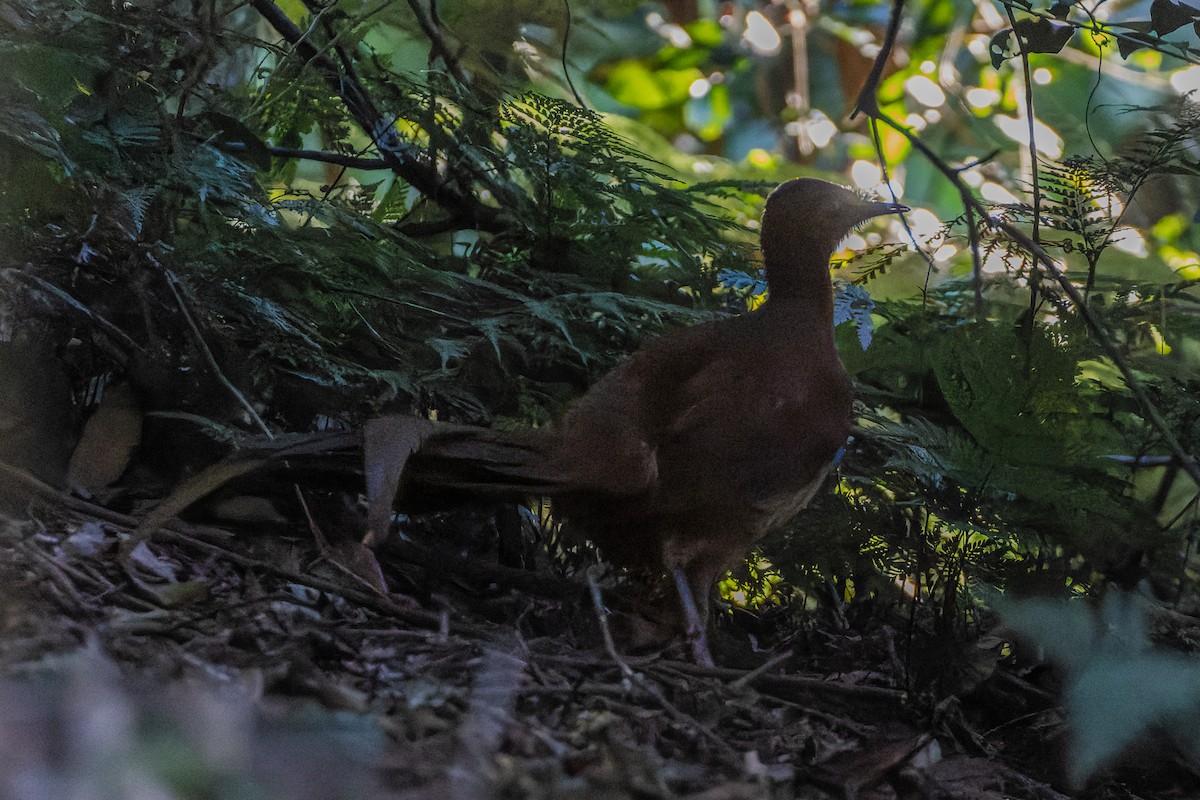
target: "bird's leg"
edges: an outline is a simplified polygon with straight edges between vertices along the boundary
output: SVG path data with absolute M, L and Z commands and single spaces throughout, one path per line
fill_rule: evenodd
M 713 667 L 714 663 L 708 645 L 706 631 L 706 614 L 702 614 L 691 585 L 683 568 L 677 563 L 673 563 L 669 569 L 677 588 L 685 618 L 687 639 L 696 663 L 705 667 Z M 707 592 L 709 587 L 705 586 L 702 591 Z M 707 611 L 707 601 L 702 606 Z

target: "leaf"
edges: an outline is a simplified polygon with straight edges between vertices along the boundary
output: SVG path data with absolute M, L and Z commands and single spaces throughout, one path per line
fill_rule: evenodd
M 1127 59 L 1133 53 L 1147 46 L 1154 47 L 1161 41 L 1156 36 L 1147 35 L 1152 28 L 1152 22 L 1129 22 L 1120 26 L 1130 31 L 1121 35 L 1117 41 L 1119 54 L 1122 58 Z
M 1046 18 L 1026 18 L 1017 21 L 1014 29 L 1020 39 L 1023 51 L 1027 53 L 1045 53 L 1052 54 L 1060 52 L 1073 36 L 1075 28 L 1069 24 L 1059 23 Z
M 468 352 L 467 344 L 460 340 L 436 337 L 426 340 L 426 344 L 437 352 L 440 359 L 441 370 L 446 370 L 452 361 L 457 362 L 464 358 Z
M 405 415 L 390 415 L 370 420 L 364 427 L 362 437 L 368 508 L 366 541 L 373 546 L 379 546 L 387 537 L 390 527 L 393 505 L 408 459 L 434 431 L 435 424 L 428 420 Z
M 875 307 L 875 303 L 865 288 L 856 285 L 839 288 L 834 297 L 834 321 L 835 327 L 847 321 L 852 321 L 856 329 L 860 345 L 864 351 L 868 349 L 874 332 L 874 321 L 871 315 Z
M 1006 623 L 1046 650 L 1048 657 L 1067 669 L 1065 700 L 1071 723 L 1070 778 L 1077 787 L 1128 747 L 1144 739 L 1149 730 L 1160 727 L 1174 736 L 1183 750 L 1194 752 L 1200 745 L 1195 736 L 1200 720 L 1200 663 L 1184 655 L 1152 647 L 1147 631 L 1144 604 L 1135 596 L 1111 592 L 1096 611 L 1080 601 L 1023 600 L 1001 602 L 998 607 Z
M 142 425 L 142 414 L 135 394 L 128 383 L 107 387 L 99 406 L 85 426 L 79 442 L 72 454 L 68 468 L 67 483 L 71 489 L 88 497 L 118 480 L 127 467 L 133 452 L 140 442 Z
M 718 280 L 720 284 L 736 291 L 744 291 L 754 296 L 766 294 L 767 288 L 766 281 L 760 277 L 752 276 L 745 272 L 734 270 L 722 270 L 718 275 Z
M 265 466 L 268 462 L 267 457 L 261 455 L 253 458 L 236 458 L 223 461 L 208 468 L 185 481 L 151 511 L 142 521 L 138 529 L 140 533 L 151 533 L 160 528 L 173 518 L 199 500 L 210 494 L 236 478 Z
M 181 581 L 177 565 L 153 552 L 145 540 L 137 542 L 127 554 L 124 569 L 126 576 L 143 591 L 151 595 L 165 608 L 174 608 L 188 606 L 207 599 L 211 588 L 210 581 L 195 579 Z
M 1151 24 L 1151 31 L 1162 37 L 1186 25 L 1191 24 L 1200 16 L 1195 8 L 1176 0 L 1154 0 L 1150 8 Z
M 41 155 L 49 157 L 59 164 L 68 176 L 76 172 L 76 166 L 64 149 L 60 135 L 54 127 L 35 111 L 16 105 L 10 99 L 0 107 L 0 135 L 18 143 Z
M 340 539 L 329 544 L 325 556 L 336 566 L 382 597 L 387 597 L 389 593 L 387 583 L 374 551 L 370 546 L 370 539 L 366 544 L 362 541 Z
M 1077 4 L 1079 0 L 1058 0 L 1049 8 L 1049 13 L 1056 18 L 1061 20 L 1065 20 L 1069 13 L 1072 6 Z
M 223 148 L 238 154 L 240 159 L 265 172 L 270 169 L 271 155 L 265 143 L 242 121 L 216 111 L 209 110 L 197 115 L 198 119 L 211 125 L 217 132 L 215 140 Z
M 137 542 L 128 553 L 128 560 L 130 565 L 138 567 L 144 572 L 164 582 L 173 582 L 177 580 L 177 569 L 176 565 L 153 552 L 143 539 Z
M 1010 52 L 1013 28 L 1006 28 L 995 34 L 991 39 L 989 43 L 989 51 L 993 68 L 998 70 L 1004 62 L 1015 55 L 1015 52 Z

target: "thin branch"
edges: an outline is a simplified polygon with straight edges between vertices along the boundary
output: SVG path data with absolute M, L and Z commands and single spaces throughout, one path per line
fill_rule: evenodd
M 319 51 L 273 0 L 249 0 L 249 4 L 292 46 L 296 55 L 316 68 L 329 86 L 342 100 L 350 114 L 370 137 L 384 161 L 392 171 L 435 202 L 458 211 L 480 230 L 499 231 L 506 227 L 501 210 L 481 203 L 477 198 L 444 181 L 433 164 L 426 159 L 422 148 L 401 138 L 393 125 L 386 120 L 361 82 L 354 73 L 345 71 L 328 56 Z
M 598 623 L 601 630 L 603 642 L 608 655 L 620 670 L 623 678 L 632 682 L 636 680 L 634 671 L 618 652 L 609 625 L 607 609 L 603 601 L 599 586 L 593 574 L 589 572 L 587 576 L 587 583 Z
M 891 16 L 885 38 L 871 70 L 855 102 L 855 107 L 849 116 L 852 121 L 860 112 L 870 118 L 879 112 L 877 95 L 882 76 L 895 45 L 903 15 L 905 0 L 894 0 Z
M 914 250 L 926 261 L 926 270 L 925 277 L 922 287 L 922 310 L 926 307 L 928 300 L 928 289 L 932 274 L 937 270 L 932 256 L 917 240 L 916 235 L 911 226 L 907 212 L 900 212 L 899 217 Z M 889 167 L 885 158 L 882 141 L 879 134 L 877 121 L 873 118 L 869 118 L 869 123 L 872 141 L 878 162 L 881 167 L 883 185 L 886 186 L 893 202 L 899 201 L 892 184 Z
M 432 15 L 424 9 L 418 0 L 407 0 L 412 11 L 422 32 L 430 42 L 434 52 L 443 62 L 451 76 L 460 84 L 464 86 L 468 85 L 468 79 L 458 61 L 458 57 L 451 49 L 442 34 L 442 27 L 435 10 Z
M 178 281 L 171 271 L 163 267 L 153 256 L 148 256 L 162 272 L 168 287 L 193 335 L 197 346 L 209 367 L 218 380 L 245 411 L 249 417 L 264 433 L 269 438 L 275 438 L 272 432 L 242 392 L 227 378 L 205 340 L 178 287 Z
M 909 131 L 880 111 L 878 118 L 901 134 L 958 188 L 968 207 L 974 209 L 990 228 L 1001 231 L 1033 256 L 1042 267 L 1057 282 L 1106 354 L 1117 367 L 1147 420 L 1162 438 L 1167 447 L 1190 477 L 1200 485 L 1200 467 L 1195 456 L 1186 451 L 1126 360 L 1118 345 L 1089 309 L 1082 293 L 1068 278 L 1045 249 L 1012 223 L 992 217 L 985 206 L 971 194 L 969 189 L 953 169 Z
M 573 17 L 569 0 L 563 0 L 565 11 L 565 26 L 561 51 L 561 64 L 564 76 L 571 91 L 577 103 L 584 108 L 588 107 L 574 85 L 570 72 L 567 56 Z
M 1180 50 L 1162 50 L 1158 45 L 1167 46 L 1174 45 L 1174 42 L 1165 41 L 1160 36 L 1156 39 L 1142 39 L 1132 35 L 1118 32 L 1114 27 L 1105 24 L 1093 18 L 1087 23 L 1078 22 L 1067 19 L 1060 19 L 1047 11 L 1039 9 L 1028 8 L 1023 5 L 1021 10 L 1033 18 L 1049 21 L 1054 24 L 1064 24 L 1072 27 L 1079 31 L 1088 31 L 1095 35 L 1104 36 L 1136 44 L 1140 47 L 1151 49 L 1163 55 L 1168 55 L 1188 64 L 1200 65 L 1200 59 L 1190 57 Z
M 1031 238 L 1035 241 L 1039 241 L 1041 199 L 1038 156 L 1036 145 L 1035 119 L 1032 77 L 1027 49 L 1027 42 L 1019 35 L 1015 33 L 1017 22 L 1011 6 L 1005 3 L 1004 7 L 1018 43 L 1023 76 L 1026 119 L 1029 138 L 1029 147 L 1033 208 Z
M 976 317 L 982 319 L 984 308 L 982 266 L 979 249 L 980 245 L 978 230 L 973 209 L 970 204 L 964 203 L 968 236 L 968 242 L 972 260 L 972 280 Z
M 267 150 L 271 155 L 282 158 L 291 158 L 322 162 L 354 169 L 367 170 L 390 170 L 391 166 L 387 161 L 377 158 L 350 156 L 318 150 L 300 149 L 272 146 L 268 146 Z
M 126 351 L 126 363 L 130 354 L 142 353 L 145 349 L 116 325 L 59 287 L 37 276 L 15 268 L 0 270 L 0 277 L 8 280 L 19 279 L 33 284 L 63 302 L 70 308 L 84 316 L 102 332 L 120 344 Z
M 602 630 L 604 644 L 609 657 L 616 663 L 621 672 L 623 679 L 631 685 L 636 685 L 651 696 L 673 720 L 697 733 L 715 747 L 722 759 L 731 764 L 736 764 L 739 760 L 736 752 L 712 730 L 681 710 L 668 700 L 658 686 L 648 681 L 642 673 L 635 672 L 617 652 L 607 621 L 607 613 L 595 577 L 589 574 L 587 580 L 595 611 Z
M 1089 309 L 1082 293 L 1068 278 L 1045 249 L 1012 223 L 991 216 L 989 209 L 976 198 L 962 179 L 959 171 L 952 167 L 911 131 L 881 111 L 875 98 L 884 65 L 889 60 L 895 41 L 905 0 L 896 0 L 887 35 L 868 79 L 858 97 L 853 115 L 860 112 L 889 126 L 906 138 L 913 148 L 927 159 L 958 190 L 965 209 L 972 210 L 992 229 L 1001 231 L 1022 248 L 1029 252 L 1049 275 L 1055 279 L 1101 347 L 1117 368 L 1147 421 L 1158 433 L 1169 450 L 1192 480 L 1200 486 L 1200 466 L 1195 455 L 1187 452 L 1131 367 L 1116 342 Z

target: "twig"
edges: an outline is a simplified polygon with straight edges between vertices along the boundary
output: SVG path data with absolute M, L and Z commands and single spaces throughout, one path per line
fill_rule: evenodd
M 393 172 L 434 201 L 460 212 L 481 230 L 499 231 L 506 227 L 501 209 L 484 205 L 473 196 L 444 181 L 437 171 L 436 166 L 425 159 L 421 148 L 401 138 L 394 125 L 387 122 L 362 84 L 353 73 L 346 73 L 328 56 L 321 53 L 273 0 L 249 0 L 249 4 L 292 46 L 299 57 L 316 68 L 329 86 L 342 100 L 346 108 L 375 144 L 382 158 Z
M 406 623 L 437 631 L 441 623 L 441 613 L 414 611 L 377 594 L 364 591 L 313 575 L 297 572 L 239 554 L 221 546 L 209 543 L 169 529 L 159 529 L 155 534 L 156 540 L 172 542 L 219 556 L 244 568 L 260 570 L 290 582 L 310 587 L 329 594 L 342 597 L 357 604 Z M 489 641 L 494 637 L 492 631 L 473 624 L 455 623 L 454 633 Z
M 905 691 L 880 687 L 838 683 L 827 679 L 802 676 L 763 674 L 751 681 L 755 687 L 772 693 L 785 690 L 839 694 L 867 699 L 885 700 L 895 702 L 904 702 L 909 696 Z M 718 667 L 712 668 L 702 668 L 688 662 L 672 661 L 672 662 L 660 661 L 651 668 L 669 668 L 685 674 L 710 676 L 722 679 L 739 679 L 746 673 L 742 670 Z
M 48 484 L 25 471 L 0 461 L 0 483 L 7 480 L 30 496 L 53 502 L 69 510 L 130 530 L 136 530 L 140 522 L 134 517 L 114 511 L 66 493 Z M 227 531 L 175 520 L 168 524 L 175 531 L 186 533 L 198 538 L 206 536 L 215 540 L 231 538 L 232 534 Z
M 744 675 L 730 683 L 729 687 L 736 691 L 740 691 L 751 684 L 758 678 L 773 670 L 775 667 L 793 657 L 793 652 L 788 650 L 771 658 L 758 667 L 748 672 Z
M 903 16 L 904 4 L 905 0 L 894 0 L 891 16 L 885 38 L 870 72 L 855 102 L 855 106 L 849 117 L 852 121 L 861 111 L 870 119 L 879 113 L 877 94 L 884 70 L 894 48 Z
M 608 611 L 604 604 L 598 584 L 593 574 L 588 573 L 587 582 L 590 592 L 594 610 L 600 627 L 605 648 L 612 661 L 617 664 L 623 676 L 630 681 L 636 681 L 636 674 L 617 651 L 608 622 Z
M 28 556 L 32 556 L 34 560 L 40 561 L 51 575 L 56 584 L 71 598 L 77 610 L 87 608 L 88 604 L 80 593 L 78 588 L 66 573 L 67 567 L 58 563 L 30 541 L 18 542 L 18 547 Z M 74 573 L 77 579 L 84 576 Z
M 583 108 L 589 108 L 573 83 L 567 59 L 568 47 L 573 19 L 570 0 L 563 0 L 565 11 L 565 25 L 560 59 L 564 76 L 571 91 L 577 103 Z
M 634 672 L 617 651 L 607 623 L 607 611 L 603 603 L 599 587 L 593 575 L 588 574 L 587 580 L 608 655 L 620 669 L 624 680 L 639 687 L 649 695 L 677 722 L 697 732 L 716 747 L 721 756 L 733 764 L 740 764 L 741 760 L 732 747 L 707 727 L 702 725 L 692 717 L 679 709 L 666 698 L 658 687 L 647 680 L 643 674 Z
M 1039 235 L 1041 198 L 1036 139 L 1035 117 L 1032 79 L 1026 42 L 1016 33 L 1017 20 L 1010 5 L 1003 3 L 1004 7 L 1018 43 L 1023 75 L 1025 109 L 1028 134 L 1033 206 L 1031 237 L 1034 241 L 1040 241 Z
M 367 170 L 391 170 L 390 164 L 383 159 L 343 155 L 319 150 L 289 148 L 276 146 L 267 146 L 269 154 L 282 158 L 294 158 L 332 164 L 354 169 Z
M 460 84 L 464 86 L 468 85 L 468 79 L 458 62 L 458 57 L 451 49 L 442 34 L 440 19 L 434 14 L 427 13 L 418 0 L 406 0 L 412 11 L 423 34 L 428 38 L 435 53 L 442 60 L 451 76 Z
M 1094 18 L 1087 23 L 1078 22 L 1067 19 L 1061 19 L 1045 11 L 1022 5 L 1022 10 L 1034 19 L 1046 20 L 1054 24 L 1064 24 L 1072 27 L 1079 31 L 1088 31 L 1096 35 L 1122 40 L 1144 47 L 1151 47 L 1155 44 L 1170 45 L 1174 43 L 1160 39 L 1140 39 L 1134 36 L 1118 32 L 1115 28 L 1105 25 Z M 1165 52 L 1156 48 L 1152 48 L 1161 54 L 1170 56 L 1188 64 L 1200 65 L 1200 60 L 1175 50 Z M 1008 2 L 1004 2 L 1007 9 Z
M 926 262 L 926 269 L 925 276 L 922 286 L 922 310 L 928 305 L 928 291 L 931 278 L 936 269 L 933 257 L 917 240 L 916 235 L 911 226 L 907 212 L 903 211 L 898 215 L 909 240 L 916 251 Z M 881 167 L 883 185 L 886 186 L 893 202 L 899 202 L 892 184 L 889 167 L 884 156 L 883 144 L 878 129 L 878 125 L 875 119 L 871 118 L 869 122 L 872 140 L 878 161 Z
M 172 293 L 181 312 L 193 335 L 196 344 L 217 379 L 243 408 L 251 419 L 264 433 L 269 438 L 274 438 L 274 434 L 258 414 L 249 401 L 226 376 L 209 348 L 182 295 L 177 286 L 177 279 L 170 270 L 163 267 L 153 256 L 148 256 L 163 272 L 167 285 Z
M 364 591 L 316 576 L 285 569 L 269 563 L 243 555 L 200 537 L 227 538 L 231 535 L 226 531 L 172 520 L 155 531 L 152 538 L 156 541 L 172 543 L 219 557 L 240 567 L 264 572 L 286 581 L 344 598 L 364 607 L 405 623 L 436 631 L 442 622 L 441 615 L 433 612 L 415 611 L 380 595 Z M 55 488 L 24 471 L 0 462 L 0 479 L 5 479 L 33 496 L 58 504 L 68 509 L 131 531 L 139 529 L 138 519 L 72 496 Z M 490 629 L 467 623 L 454 623 L 454 634 L 490 642 L 494 637 Z
M 0 275 L 7 279 L 19 279 L 32 283 L 62 301 L 71 308 L 84 316 L 103 332 L 118 342 L 128 351 L 134 353 L 143 352 L 144 348 L 118 327 L 62 289 L 35 275 L 13 268 L 0 271 Z

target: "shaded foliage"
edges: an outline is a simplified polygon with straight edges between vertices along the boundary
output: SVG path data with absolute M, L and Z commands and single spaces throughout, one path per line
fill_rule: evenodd
M 863 3 L 784 23 L 781 3 L 752 8 L 780 39 L 777 54 L 750 36 L 750 3 L 731 4 L 729 20 L 668 20 L 582 2 L 584 38 L 573 54 L 559 6 L 529 1 L 507 17 L 485 2 L 440 3 L 442 16 L 415 17 L 410 6 L 196 3 L 79 1 L 3 6 L 0 219 L 5 300 L 18 312 L 0 319 L 7 339 L 38 338 L 63 367 L 77 419 L 104 386 L 129 381 L 150 417 L 125 502 L 136 507 L 178 473 L 200 468 L 252 428 L 253 413 L 276 431 L 301 431 L 394 410 L 487 424 L 542 424 L 649 336 L 708 314 L 756 308 L 766 291 L 750 246 L 761 197 L 799 161 L 842 174 L 882 154 L 913 206 L 934 221 L 904 245 L 865 230 L 839 259 L 838 344 L 859 388 L 859 424 L 835 490 L 723 588 L 748 608 L 882 615 L 921 600 L 932 630 L 967 634 L 995 586 L 1069 596 L 1110 583 L 1147 587 L 1164 599 L 1195 596 L 1195 489 L 1101 337 L 1108 336 L 1187 453 L 1200 451 L 1196 244 L 1197 106 L 1160 88 L 1140 107 L 1103 79 L 1107 49 L 1143 70 L 1148 56 L 1196 61 L 1189 6 L 1160 2 L 1103 20 L 1079 3 L 1010 3 L 1001 21 L 977 19 L 974 5 L 931 1 L 908 9 L 916 34 L 873 88 L 882 114 L 907 126 L 904 133 L 842 120 L 873 62 L 863 48 L 886 6 Z M 1020 91 L 1029 59 L 1054 77 L 1036 111 L 1062 131 L 1063 156 L 1049 157 L 997 127 L 996 118 L 1040 119 Z M 625 112 L 637 125 L 564 101 L 572 72 L 595 107 Z M 1086 297 L 1081 305 L 1038 257 L 1038 247 L 1055 255 Z M 985 218 L 947 174 L 993 192 Z M 1133 230 L 1150 258 L 1116 246 Z M 990 106 L 970 102 L 969 88 L 991 92 Z M 1031 244 L 1003 229 L 1010 222 L 1032 232 Z M 915 137 L 938 159 L 911 158 Z M 1095 70 L 1055 57 L 1067 48 Z M 950 31 L 983 48 L 947 45 Z M 802 58 L 811 82 L 794 84 Z

